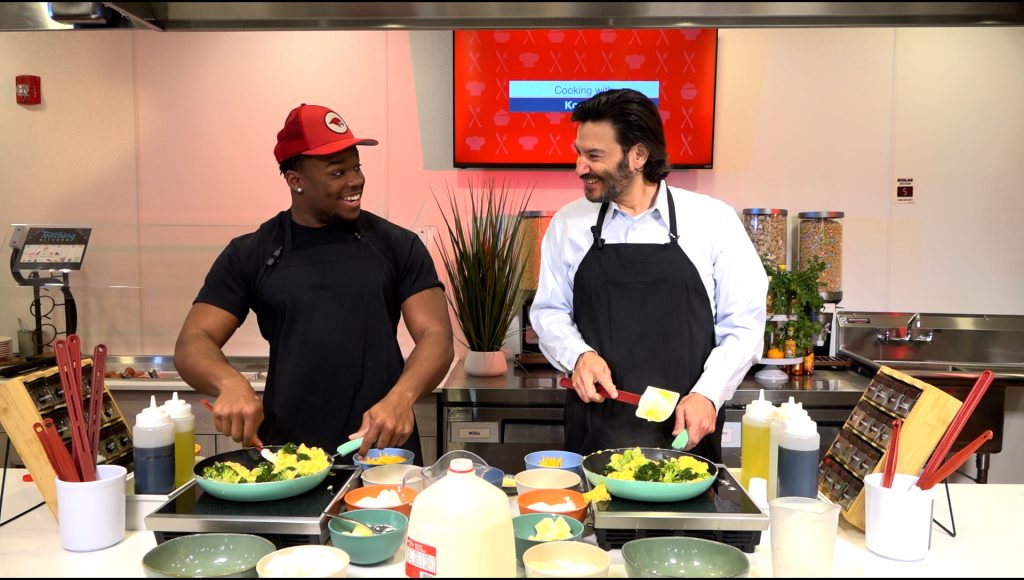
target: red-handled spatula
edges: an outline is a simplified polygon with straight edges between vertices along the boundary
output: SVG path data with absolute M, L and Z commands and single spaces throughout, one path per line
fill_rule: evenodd
M 679 393 L 665 389 L 648 386 L 643 395 L 617 389 L 618 397 L 611 400 L 637 406 L 636 416 L 652 422 L 663 422 L 673 415 L 680 396 Z M 568 377 L 559 378 L 559 386 L 569 389 L 573 389 L 572 379 Z M 600 383 L 594 383 L 598 393 L 607 398 L 611 398 Z

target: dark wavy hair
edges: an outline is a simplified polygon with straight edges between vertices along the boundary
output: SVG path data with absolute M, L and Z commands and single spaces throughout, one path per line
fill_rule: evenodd
M 656 106 L 648 97 L 637 91 L 630 89 L 611 89 L 597 94 L 590 98 L 577 104 L 571 116 L 572 121 L 577 123 L 606 121 L 611 124 L 624 155 L 636 144 L 643 143 L 649 151 L 648 158 L 643 168 L 644 179 L 657 184 L 669 174 L 670 170 L 662 121 Z

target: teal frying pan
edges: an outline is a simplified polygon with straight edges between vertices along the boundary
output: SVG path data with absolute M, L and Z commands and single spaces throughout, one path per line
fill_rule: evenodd
M 318 486 L 327 476 L 330 470 L 330 465 L 322 471 L 289 480 L 257 483 L 227 483 L 210 480 L 202 477 L 203 469 L 217 462 L 236 462 L 251 470 L 264 460 L 256 448 L 246 448 L 215 455 L 198 462 L 193 471 L 195 481 L 204 491 L 220 499 L 246 502 L 269 501 L 292 497 L 309 491 Z M 276 453 L 283 446 L 265 446 L 264 448 Z

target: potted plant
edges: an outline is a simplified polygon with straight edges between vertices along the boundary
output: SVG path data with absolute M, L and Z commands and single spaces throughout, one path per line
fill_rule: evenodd
M 827 264 L 815 257 L 805 269 L 790 271 L 767 260 L 762 261 L 770 279 L 768 293 L 768 315 L 787 315 L 796 318 L 786 323 L 791 324 L 797 355 L 806 358 L 813 355 L 813 337 L 822 331 L 822 326 L 817 320 L 817 314 L 824 304 L 819 277 Z M 813 370 L 813 359 L 804 364 Z
M 507 362 L 501 349 L 513 320 L 521 309 L 526 295 L 521 289 L 523 273 L 532 249 L 524 243 L 523 214 L 532 193 L 532 188 L 523 192 L 515 192 L 505 180 L 498 186 L 492 179 L 468 186 L 468 207 L 460 203 L 456 193 L 446 186 L 447 212 L 434 195 L 447 230 L 447 244 L 439 244 L 448 282 L 446 295 L 462 331 L 468 351 L 464 364 L 467 373 L 482 376 L 495 376 L 505 373 Z

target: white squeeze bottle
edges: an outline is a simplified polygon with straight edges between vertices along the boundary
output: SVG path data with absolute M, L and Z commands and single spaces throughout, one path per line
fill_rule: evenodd
M 769 452 L 771 417 L 776 408 L 771 402 L 764 399 L 764 390 L 761 388 L 759 398 L 746 405 L 745 412 L 742 418 L 741 435 L 741 485 L 750 492 L 749 480 L 755 477 L 767 480 L 769 473 Z
M 780 404 L 773 414 L 770 429 L 768 475 L 768 500 L 777 498 L 778 480 L 778 454 L 779 438 L 786 420 L 797 415 L 806 415 L 807 413 L 802 407 L 802 403 L 796 403 L 791 395 L 788 401 Z
M 456 458 L 451 461 L 447 474 L 436 483 L 424 489 L 413 501 L 406 540 L 405 576 L 410 577 L 515 577 L 517 570 L 513 529 L 509 500 L 505 493 L 475 474 L 473 462 L 467 458 Z
M 174 489 L 182 486 L 193 478 L 193 469 L 195 462 L 195 418 L 190 404 L 183 399 L 178 398 L 177 392 L 173 392 L 173 398 L 164 403 L 164 408 L 174 424 Z
M 134 453 L 135 494 L 167 494 L 174 489 L 174 424 L 165 410 L 157 406 L 154 394 L 151 398 L 151 405 L 137 414 L 135 425 L 132 430 Z

